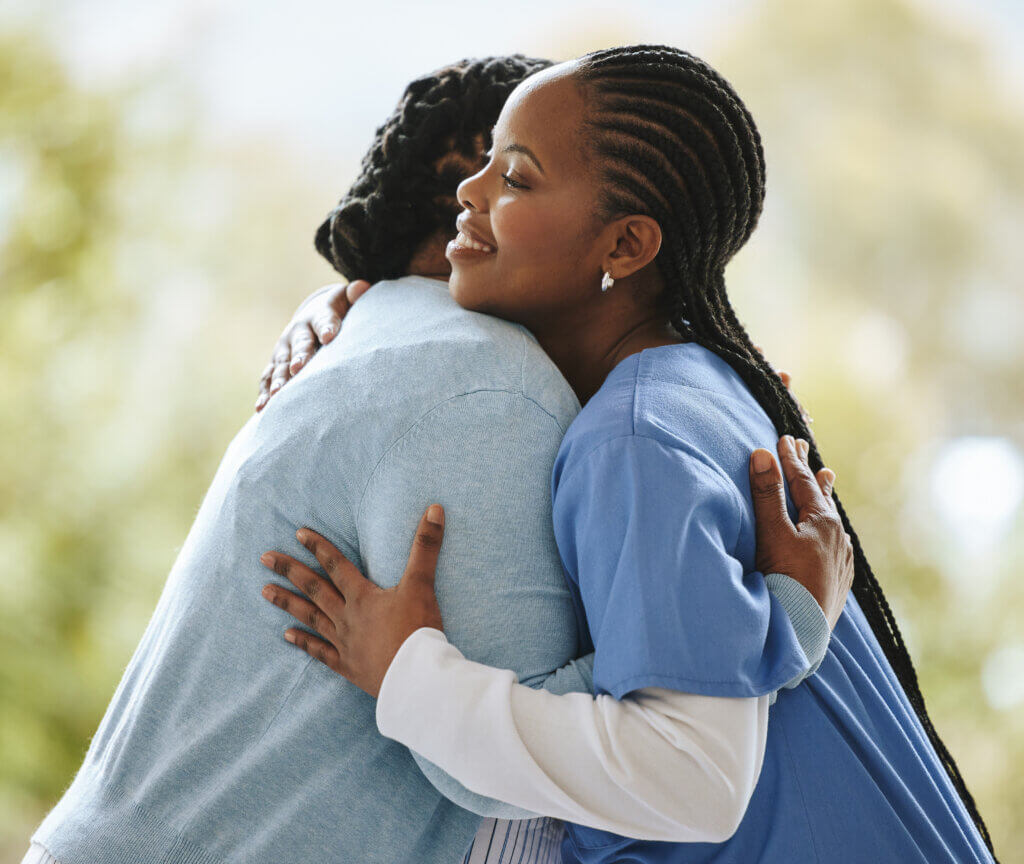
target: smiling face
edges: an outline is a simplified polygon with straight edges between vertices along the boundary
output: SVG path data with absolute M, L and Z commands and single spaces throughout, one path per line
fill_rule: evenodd
M 453 268 L 449 286 L 452 296 L 463 307 L 520 322 L 528 327 L 569 315 L 583 303 L 592 303 L 600 284 L 603 261 L 608 250 L 601 222 L 596 218 L 597 192 L 581 134 L 585 105 L 573 75 L 572 60 L 529 77 L 515 89 L 505 104 L 494 128 L 493 145 L 486 167 L 459 184 L 457 196 L 464 209 L 456 222 L 460 230 L 491 249 L 480 251 L 460 245 L 461 236 L 447 245 L 446 256 Z

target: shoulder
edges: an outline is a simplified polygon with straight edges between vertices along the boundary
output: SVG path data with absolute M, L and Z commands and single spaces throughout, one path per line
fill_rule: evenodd
M 352 307 L 335 342 L 343 339 L 346 366 L 364 365 L 378 392 L 387 392 L 393 411 L 419 415 L 447 400 L 477 391 L 492 390 L 519 394 L 548 414 L 563 433 L 580 408 L 573 392 L 553 362 L 521 325 L 459 307 L 442 281 L 420 277 L 407 277 L 379 282 Z
M 604 439 L 589 449 L 563 461 L 560 450 L 553 480 L 553 504 L 560 513 L 580 508 L 603 510 L 612 508 L 625 512 L 639 510 L 664 516 L 670 513 L 705 511 L 717 518 L 732 522 L 741 517 L 745 506 L 735 487 L 719 466 L 698 449 L 679 442 L 634 432 Z
M 597 458 L 600 454 L 626 445 L 621 442 L 634 436 L 634 411 L 636 402 L 637 370 L 638 355 L 632 355 L 614 368 L 602 385 L 573 420 L 562 441 L 555 463 L 552 481 L 554 490 L 579 465 L 591 458 Z
M 742 399 L 760 411 L 740 382 L 738 391 L 731 377 L 739 378 L 719 357 L 699 346 L 690 343 L 645 350 L 618 364 L 600 389 L 578 415 L 563 440 L 555 465 L 553 484 L 554 489 L 579 466 L 601 462 L 625 464 L 629 459 L 662 464 L 667 476 L 689 475 L 727 488 L 729 496 L 735 496 L 734 486 L 722 464 L 721 443 L 735 432 L 733 418 L 737 404 L 746 407 Z
M 553 461 L 562 437 L 561 429 L 548 411 L 521 393 L 497 389 L 480 389 L 451 396 L 433 404 L 417 417 L 410 417 L 383 446 L 371 468 L 363 494 L 376 481 L 396 482 L 408 489 L 457 489 L 471 485 L 490 487 L 490 493 L 514 497 L 536 487 L 542 492 L 544 502 L 550 504 L 548 488 Z
M 762 425 L 768 418 L 739 375 L 726 361 L 710 350 L 695 343 L 678 344 L 643 351 L 638 364 L 635 421 L 638 432 L 666 442 L 684 445 L 689 442 L 706 454 L 713 454 L 725 439 L 751 423 Z

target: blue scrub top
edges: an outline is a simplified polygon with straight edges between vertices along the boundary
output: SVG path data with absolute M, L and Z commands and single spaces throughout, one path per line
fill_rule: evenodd
M 776 452 L 777 432 L 735 371 L 717 355 L 694 343 L 649 348 L 620 362 L 571 425 L 561 445 L 552 474 L 553 524 L 584 641 L 582 652 L 595 650 L 594 691 L 619 698 L 640 687 L 657 686 L 713 696 L 755 696 L 776 690 L 803 668 L 805 660 L 788 619 L 755 568 L 755 529 L 748 474 L 749 453 L 758 446 Z M 727 842 L 682 844 L 634 840 L 584 826 L 570 825 L 562 849 L 564 862 L 817 862 L 840 864 L 859 862 L 988 862 L 992 859 L 946 774 L 857 603 L 850 594 L 818 673 L 793 690 L 782 689 L 771 711 L 763 770 L 738 831 Z

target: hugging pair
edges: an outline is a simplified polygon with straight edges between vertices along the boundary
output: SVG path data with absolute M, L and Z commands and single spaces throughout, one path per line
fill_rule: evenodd
M 929 720 L 898 630 L 832 487 L 798 406 L 744 331 L 726 297 L 723 267 L 753 232 L 763 203 L 765 167 L 757 127 L 732 87 L 702 60 L 668 46 L 627 46 L 556 65 L 520 57 L 463 62 L 414 82 L 366 157 L 362 176 L 317 234 L 317 246 L 345 276 L 373 281 L 326 346 L 244 426 L 228 448 L 145 633 L 69 790 L 33 836 L 38 853 L 63 862 L 197 862 L 545 860 L 596 861 L 989 861 L 984 825 Z M 308 357 L 326 294 L 300 309 L 296 328 Z M 789 493 L 769 452 L 777 445 Z M 268 566 L 282 578 L 264 588 Z

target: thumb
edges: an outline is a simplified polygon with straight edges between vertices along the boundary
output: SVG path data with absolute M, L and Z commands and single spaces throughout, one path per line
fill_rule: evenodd
M 346 293 L 348 286 L 339 283 L 331 286 L 322 299 L 327 302 L 319 309 L 312 324 L 313 329 L 321 345 L 325 345 L 332 341 L 340 330 L 342 320 L 348 312 L 349 304 Z
M 437 562 L 443 539 L 444 529 L 444 511 L 440 504 L 432 504 L 424 513 L 417 527 L 409 557 L 400 585 L 415 585 L 433 590 Z
M 782 474 L 773 454 L 766 449 L 758 448 L 752 452 L 749 467 L 750 482 L 756 527 L 756 541 L 759 549 L 767 549 L 773 535 L 777 534 L 781 531 L 795 531 L 787 510 Z
M 350 304 L 354 304 L 371 286 L 370 282 L 364 279 L 358 279 L 349 283 L 346 291 L 347 299 Z

